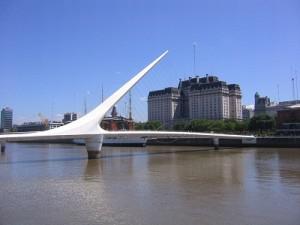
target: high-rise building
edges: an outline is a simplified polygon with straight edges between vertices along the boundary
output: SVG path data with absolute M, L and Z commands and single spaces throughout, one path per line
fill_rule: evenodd
M 209 119 L 212 120 L 229 119 L 242 120 L 241 90 L 238 84 L 232 84 L 228 85 L 223 81 L 219 81 L 218 77 L 205 75 L 205 77 L 190 77 L 186 80 L 180 80 L 179 83 L 178 88 L 168 88 L 161 90 L 150 92 L 148 98 L 148 121 L 158 120 L 167 128 L 171 127 L 179 120 Z
M 222 81 L 218 81 L 218 78 L 214 76 L 208 77 L 207 75 L 206 79 L 200 79 L 194 84 L 190 85 L 189 94 L 189 119 L 193 120 L 196 119 L 208 119 L 212 120 L 225 119 L 229 119 L 229 91 L 226 83 Z
M 76 120 L 77 120 L 77 113 L 71 112 L 73 113 L 68 113 L 70 112 L 66 113 L 65 112 L 63 120 L 61 121 L 65 124 L 67 124 Z
M 13 110 L 7 107 L 6 107 L 2 109 L 1 114 L 1 129 L 3 129 L 3 131 L 10 131 L 12 129 L 13 117 Z
M 174 119 L 180 118 L 180 97 L 179 90 L 176 88 L 169 87 L 162 90 L 155 91 L 151 91 L 149 94 L 148 99 L 148 120 L 151 121 L 159 121 L 166 127 L 171 127 Z
M 229 94 L 229 118 L 232 119 L 237 120 L 241 120 L 243 119 L 242 114 L 242 103 L 241 98 L 242 98 L 240 86 L 236 84 L 230 84 L 229 86 L 228 84 Z

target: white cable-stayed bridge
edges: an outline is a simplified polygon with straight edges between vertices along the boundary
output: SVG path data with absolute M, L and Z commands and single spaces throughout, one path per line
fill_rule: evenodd
M 160 62 L 160 60 L 169 52 L 166 51 L 137 74 L 128 81 L 120 88 L 93 110 L 77 120 L 69 124 L 50 130 L 30 133 L 22 134 L 8 134 L 0 135 L 0 140 L 1 148 L 5 148 L 5 143 L 9 141 L 17 142 L 24 141 L 54 140 L 75 139 L 84 139 L 89 159 L 95 158 L 99 158 L 101 154 L 101 150 L 104 137 L 113 137 L 156 138 L 213 138 L 215 146 L 219 144 L 219 139 L 253 139 L 254 136 L 241 135 L 223 134 L 211 133 L 189 132 L 154 131 L 107 131 L 103 129 L 99 125 L 107 112 L 125 95 L 156 65 Z

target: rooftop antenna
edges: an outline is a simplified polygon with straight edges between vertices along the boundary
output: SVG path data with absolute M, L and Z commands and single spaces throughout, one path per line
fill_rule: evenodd
M 193 42 L 193 74 L 196 75 L 195 72 L 196 74 L 196 42 Z
M 129 91 L 129 120 L 132 120 L 132 106 L 131 95 L 131 91 Z

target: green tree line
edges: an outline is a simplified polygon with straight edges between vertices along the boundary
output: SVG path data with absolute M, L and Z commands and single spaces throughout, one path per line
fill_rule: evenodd
M 182 131 L 207 132 L 226 133 L 247 133 L 266 134 L 270 134 L 275 131 L 276 124 L 275 119 L 267 115 L 262 115 L 253 117 L 249 120 L 244 121 L 228 120 L 200 120 L 182 121 L 178 122 L 169 130 Z M 135 130 L 167 130 L 159 121 L 150 121 L 143 123 L 135 123 Z

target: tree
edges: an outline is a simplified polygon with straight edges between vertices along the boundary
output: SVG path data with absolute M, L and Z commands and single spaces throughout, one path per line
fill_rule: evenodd
M 270 131 L 274 130 L 275 126 L 275 119 L 271 117 L 268 115 L 258 115 L 260 116 L 255 116 L 251 118 L 249 124 L 248 129 L 252 131 L 257 131 L 261 132 L 266 131 Z
M 188 126 L 187 125 L 187 130 L 191 131 L 204 132 L 209 130 L 210 122 L 209 120 L 193 120 L 193 122 L 192 120 Z
M 189 123 L 183 124 L 176 124 L 174 127 L 175 130 L 186 130 L 198 132 L 212 132 L 210 131 L 221 133 L 226 133 L 226 132 L 230 133 L 243 132 L 247 131 L 247 127 L 248 122 L 246 121 L 238 121 L 231 119 L 229 120 L 193 120 Z
M 225 120 L 224 123 L 224 130 L 230 132 L 234 132 L 236 130 L 237 122 L 238 121 L 232 120 Z
M 235 131 L 241 132 L 245 132 L 249 129 L 248 128 L 249 121 L 239 121 L 241 122 L 237 122 L 235 127 Z
M 178 131 L 184 131 L 188 129 L 189 123 L 190 122 L 185 121 L 187 122 L 182 121 L 181 122 L 177 122 L 173 127 L 173 130 Z
M 143 123 L 144 122 L 140 122 L 135 124 L 135 129 L 138 130 L 161 130 L 163 127 L 160 121 L 150 121 Z
M 210 131 L 217 132 L 219 133 L 224 131 L 225 129 L 225 124 L 223 120 L 217 120 L 215 121 L 209 121 L 209 123 L 208 130 Z
M 145 123 L 139 122 L 138 122 L 134 124 L 135 130 L 144 130 Z

